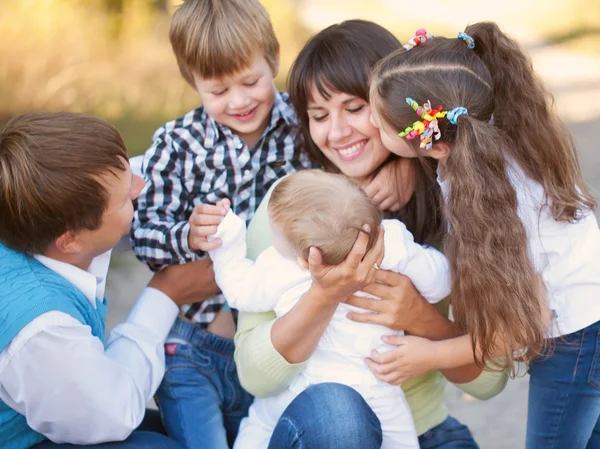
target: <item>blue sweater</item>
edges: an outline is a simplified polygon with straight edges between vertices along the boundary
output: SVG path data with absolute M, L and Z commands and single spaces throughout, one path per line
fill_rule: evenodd
M 0 352 L 4 350 L 21 330 L 38 316 L 51 311 L 59 311 L 69 314 L 84 324 L 90 326 L 93 335 L 104 341 L 106 301 L 96 301 L 96 308 L 93 307 L 83 293 L 61 276 L 29 256 L 13 251 L 0 243 Z M 0 401 L 0 441 L 3 449 L 27 449 L 44 440 L 44 436 L 36 432 L 28 426 L 25 417 L 7 406 L 4 402 Z

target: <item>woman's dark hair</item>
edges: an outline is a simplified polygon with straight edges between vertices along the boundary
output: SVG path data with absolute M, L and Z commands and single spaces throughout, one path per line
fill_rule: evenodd
M 386 29 L 372 22 L 361 20 L 350 20 L 326 28 L 311 38 L 298 55 L 292 66 L 288 78 L 288 90 L 291 101 L 298 115 L 304 137 L 306 151 L 315 166 L 330 172 L 339 173 L 337 167 L 327 159 L 311 139 L 307 109 L 308 105 L 313 99 L 311 94 L 313 85 L 322 96 L 327 99 L 334 93 L 342 92 L 369 101 L 369 81 L 373 67 L 380 60 L 402 46 L 397 38 Z M 415 160 L 413 162 L 415 181 L 415 190 L 409 202 L 398 213 L 386 215 L 403 221 L 419 243 L 433 245 L 439 244 L 442 233 L 441 217 L 439 205 L 439 189 L 435 175 L 436 162 Z M 399 157 L 391 154 L 386 163 Z

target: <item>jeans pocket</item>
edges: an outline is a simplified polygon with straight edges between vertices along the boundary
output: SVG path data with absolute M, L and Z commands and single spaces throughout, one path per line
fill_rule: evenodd
M 595 346 L 595 351 L 591 365 L 589 374 L 588 378 L 588 382 L 590 385 L 600 391 L 600 371 L 598 368 L 598 361 L 600 357 L 600 330 L 598 330 L 595 336 L 596 343 Z
M 168 340 L 165 345 L 166 363 L 166 370 L 167 372 L 180 369 L 195 369 L 200 371 L 205 374 L 211 374 L 214 370 L 214 364 L 210 356 L 200 349 L 195 348 L 191 343 L 178 342 L 174 343 Z

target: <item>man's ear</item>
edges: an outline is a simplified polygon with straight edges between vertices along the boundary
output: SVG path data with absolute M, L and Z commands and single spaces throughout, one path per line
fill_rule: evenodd
M 55 240 L 55 246 L 58 251 L 64 254 L 75 254 L 81 251 L 80 238 L 80 233 L 74 233 L 70 231 L 67 231 L 64 233 Z
M 439 142 L 433 144 L 432 148 L 426 152 L 426 155 L 435 159 L 440 160 L 445 159 L 450 153 L 450 146 L 445 142 Z

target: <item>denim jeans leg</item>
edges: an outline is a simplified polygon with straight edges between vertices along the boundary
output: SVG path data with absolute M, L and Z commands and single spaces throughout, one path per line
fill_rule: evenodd
M 82 446 L 78 445 L 64 444 L 60 444 L 47 441 L 35 446 L 31 449 L 74 449 L 78 448 L 99 449 L 182 449 L 182 447 L 172 439 L 157 433 L 142 431 L 134 431 L 125 441 Z
M 229 449 L 221 408 L 221 393 L 210 377 L 215 368 L 210 357 L 194 349 L 191 344 L 170 344 L 169 350 L 174 354 L 167 356 L 167 366 L 165 376 L 157 392 L 156 397 L 161 413 L 163 423 L 168 435 L 174 439 L 186 449 L 208 448 L 215 449 Z
M 453 417 L 448 416 L 445 421 L 429 430 L 419 437 L 419 443 L 420 449 L 478 449 L 479 447 L 475 441 L 468 427 L 461 423 Z
M 270 449 L 377 449 L 381 447 L 382 441 L 382 432 L 379 420 L 360 394 L 350 387 L 334 383 L 323 383 L 309 387 L 294 399 L 284 412 L 275 428 L 268 447 Z
M 591 436 L 587 444 L 586 449 L 600 449 L 600 419 L 597 421 Z
M 600 353 L 600 322 L 556 340 L 556 348 L 550 356 L 531 362 L 529 371 L 530 377 L 529 402 L 526 449 L 585 449 L 592 437 L 600 416 L 600 367 L 597 367 Z
M 224 357 L 222 362 L 224 366 L 223 369 L 223 381 L 225 386 L 224 390 L 225 392 L 223 412 L 224 416 L 224 422 L 229 443 L 232 447 L 239 430 L 242 419 L 248 416 L 248 411 L 254 397 L 241 386 L 237 373 L 235 362 L 233 358 L 233 346 L 232 351 L 229 357 Z

